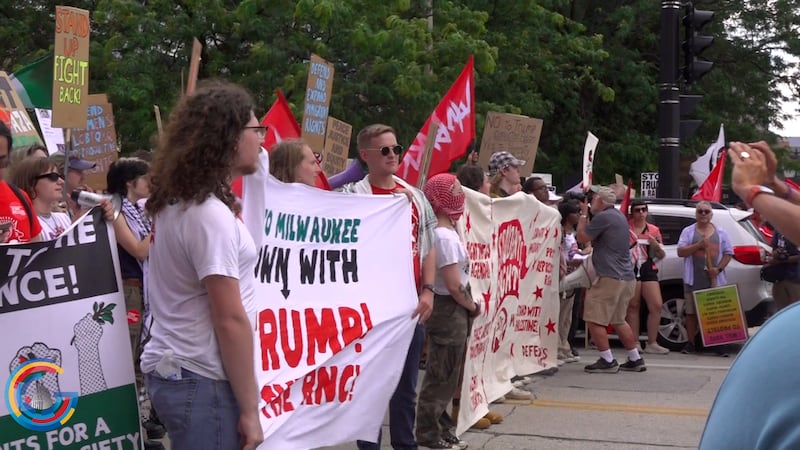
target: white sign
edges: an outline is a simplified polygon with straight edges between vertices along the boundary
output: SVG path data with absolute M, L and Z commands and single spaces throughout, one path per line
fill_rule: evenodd
M 470 285 L 473 297 L 481 302 L 482 314 L 474 320 L 468 342 L 461 396 L 461 405 L 456 433 L 460 435 L 487 413 L 489 403 L 512 389 L 511 376 L 530 374 L 555 366 L 558 340 L 557 328 L 559 311 L 559 248 L 561 240 L 560 216 L 557 210 L 539 203 L 531 196 L 521 193 L 497 200 L 465 188 L 467 198 L 465 214 L 461 223 L 470 262 Z
M 259 412 L 265 439 L 259 449 L 312 448 L 335 445 L 358 440 L 376 441 L 391 396 L 399 379 L 416 322 L 412 315 L 417 303 L 411 252 L 411 207 L 407 197 L 346 194 L 321 190 L 298 184 L 284 184 L 268 175 L 268 156 L 263 151 L 259 171 L 243 180 L 243 218 L 255 241 L 259 256 L 256 267 L 258 308 L 255 343 L 257 381 L 260 395 Z
M 57 152 L 65 153 L 65 148 L 63 128 L 54 128 L 51 126 L 52 114 L 52 110 L 48 109 L 42 109 L 36 108 L 35 113 L 37 117 L 45 144 L 49 154 L 51 155 Z
M 582 188 L 586 191 L 592 186 L 593 180 L 593 164 L 595 157 L 595 151 L 599 141 L 597 137 L 590 132 L 588 132 L 586 142 L 585 142 L 583 163 L 582 167 L 583 175 Z
M 640 196 L 643 198 L 657 198 L 657 191 L 659 175 L 658 172 L 647 172 L 641 173 L 640 192 Z

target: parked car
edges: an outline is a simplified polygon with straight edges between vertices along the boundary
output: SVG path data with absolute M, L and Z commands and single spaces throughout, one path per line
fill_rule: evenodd
M 760 326 L 774 311 L 771 284 L 760 279 L 760 270 L 771 250 L 770 246 L 751 220 L 752 212 L 727 207 L 717 203 L 711 203 L 714 211 L 712 223 L 728 233 L 732 242 L 734 255 L 725 272 L 728 282 L 736 285 L 748 326 Z M 661 228 L 666 257 L 658 263 L 663 304 L 658 339 L 660 345 L 675 350 L 681 349 L 687 341 L 685 322 L 685 302 L 683 294 L 683 276 L 684 258 L 677 257 L 677 243 L 681 232 L 685 227 L 695 223 L 695 201 L 664 199 L 645 199 L 648 206 L 648 221 Z M 646 314 L 646 302 L 642 302 L 644 318 Z M 646 325 L 646 320 L 642 320 L 642 327 Z

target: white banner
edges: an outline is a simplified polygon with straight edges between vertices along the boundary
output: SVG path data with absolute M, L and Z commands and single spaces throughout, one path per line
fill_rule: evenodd
M 470 284 L 474 298 L 481 301 L 482 314 L 474 320 L 468 342 L 457 431 L 458 436 L 488 412 L 488 403 L 507 393 L 512 387 L 510 380 L 512 376 L 531 374 L 556 365 L 557 333 L 559 306 L 559 249 L 561 238 L 560 215 L 556 209 L 548 207 L 526 194 L 518 193 L 510 197 L 495 200 L 465 188 L 467 198 L 465 215 L 461 222 L 470 261 Z
M 0 449 L 50 449 L 141 448 L 138 407 L 129 334 L 113 230 L 102 218 L 99 208 L 95 208 L 53 241 L 0 246 L 0 327 L 3 337 L 0 343 L 0 384 L 3 390 L 0 403 Z
M 256 268 L 258 309 L 256 320 L 256 368 L 260 397 L 259 410 L 265 437 L 260 449 L 299 449 L 334 445 L 359 439 L 375 441 L 392 394 L 399 379 L 416 322 L 412 317 L 417 301 L 411 260 L 411 206 L 405 195 L 383 196 L 348 194 L 325 191 L 298 184 L 284 184 L 267 175 L 268 157 L 264 151 L 258 174 L 243 178 L 243 216 L 260 252 Z

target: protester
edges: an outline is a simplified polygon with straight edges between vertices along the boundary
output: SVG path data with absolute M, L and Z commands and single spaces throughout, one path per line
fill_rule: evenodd
M 70 226 L 72 221 L 66 213 L 55 211 L 53 207 L 62 197 L 64 181 L 62 175 L 57 171 L 57 167 L 47 157 L 30 157 L 18 162 L 12 173 L 12 182 L 32 199 L 32 204 L 34 211 L 38 218 L 42 230 L 41 237 L 45 241 L 57 238 Z
M 487 175 L 478 165 L 463 165 L 458 171 L 457 176 L 462 186 L 487 195 L 490 195 L 491 184 Z
M 144 381 L 139 365 L 144 324 L 152 322 L 144 288 L 147 279 L 148 259 L 152 226 L 149 217 L 140 205 L 140 200 L 145 200 L 150 196 L 149 174 L 150 164 L 138 158 L 121 158 L 111 164 L 106 177 L 108 194 L 119 196 L 121 200 L 121 213 L 114 222 L 126 310 L 137 386 L 141 392 L 144 388 Z M 162 444 L 149 440 L 164 437 L 163 426 L 159 424 L 145 403 L 147 397 L 142 393 L 139 397 L 139 410 L 148 440 L 145 441 L 145 448 L 157 448 Z
M 536 199 L 545 204 L 550 204 L 550 196 L 547 184 L 541 177 L 535 176 L 527 177 L 522 185 L 523 192 L 534 196 Z
M 70 216 L 73 221 L 83 215 L 87 210 L 79 205 L 72 199 L 70 195 L 73 191 L 78 189 L 91 191 L 92 189 L 85 185 L 86 179 L 85 171 L 96 167 L 96 163 L 70 156 L 68 162 L 65 178 L 66 202 L 66 211 Z M 65 174 L 66 155 L 61 151 L 50 156 L 51 161 L 57 166 L 59 173 Z
M 647 321 L 647 332 L 648 340 L 643 352 L 654 354 L 668 354 L 669 350 L 659 345 L 657 341 L 663 303 L 659 281 L 657 261 L 665 257 L 665 251 L 661 244 L 663 240 L 660 230 L 656 225 L 647 222 L 648 206 L 643 200 L 635 199 L 630 202 L 628 221 L 630 232 L 630 250 L 636 282 L 635 290 L 628 304 L 626 319 L 638 344 L 640 333 L 640 302 L 643 297 L 648 310 Z
M 45 158 L 49 156 L 46 147 L 40 144 L 32 144 L 32 145 L 15 149 L 11 152 L 10 159 L 10 169 L 13 173 L 14 168 L 22 161 L 27 158 L 39 158 L 43 157 Z
M 564 259 L 564 276 L 574 270 L 584 262 L 580 257 L 581 253 L 575 235 L 575 227 L 579 221 L 581 209 L 579 203 L 575 200 L 568 200 L 558 205 L 558 210 L 562 217 L 561 221 L 562 229 L 561 253 Z M 578 362 L 581 358 L 574 353 L 569 340 L 569 332 L 572 326 L 573 317 L 572 313 L 575 303 L 575 290 L 561 293 L 560 300 L 559 321 L 558 330 L 559 342 L 557 352 L 557 359 L 566 363 Z
M 436 276 L 433 284 L 434 296 L 433 312 L 426 323 L 426 330 L 429 341 L 428 361 L 419 396 L 416 433 L 418 445 L 435 449 L 466 448 L 466 443 L 455 437 L 450 429 L 442 429 L 439 420 L 452 398 L 459 381 L 459 372 L 463 368 L 465 351 L 469 327 L 469 316 L 476 317 L 480 312 L 479 303 L 473 300 L 469 286 L 469 262 L 465 246 L 456 230 L 456 221 L 463 215 L 465 196 L 460 184 L 453 174 L 440 174 L 432 177 L 426 182 L 423 190 L 437 218 L 435 231 Z
M 398 144 L 394 129 L 388 125 L 374 124 L 366 127 L 359 132 L 357 139 L 360 159 L 365 162 L 369 169 L 368 175 L 358 182 L 343 186 L 345 192 L 380 195 L 405 194 L 411 199 L 412 211 L 412 250 L 416 290 L 419 302 L 414 314 L 419 320 L 409 347 L 401 376 L 389 404 L 390 437 L 392 447 L 396 449 L 417 449 L 414 432 L 416 408 L 416 388 L 424 335 L 424 323 L 430 315 L 433 307 L 433 283 L 436 270 L 436 256 L 433 247 L 434 231 L 437 221 L 429 203 L 423 193 L 395 175 L 403 148 Z M 358 441 L 358 449 L 380 449 L 381 432 L 376 443 Z
M 523 160 L 516 159 L 510 152 L 501 151 L 491 155 L 488 165 L 489 171 L 492 177 L 491 188 L 491 197 L 506 197 L 520 191 L 521 189 L 519 168 L 527 163 Z
M 259 395 L 255 381 L 253 332 L 255 308 L 253 272 L 257 258 L 255 243 L 242 222 L 237 219 L 239 207 L 230 188 L 230 179 L 255 172 L 265 131 L 253 113 L 254 103 L 249 93 L 239 86 L 218 81 L 202 83 L 193 93 L 184 95 L 173 109 L 151 172 L 151 194 L 146 207 L 153 220 L 153 239 L 149 248 L 148 297 L 154 320 L 140 361 L 152 403 L 168 431 L 172 450 L 184 450 L 206 448 L 235 449 L 254 449 L 263 439 L 258 410 Z
M 5 181 L 8 174 L 8 168 L 10 160 L 10 152 L 13 146 L 13 140 L 11 131 L 4 122 L 0 120 L 0 243 L 34 242 L 41 240 L 42 229 L 29 196 L 17 187 Z
M 270 173 L 279 180 L 286 183 L 301 183 L 312 187 L 316 187 L 316 179 L 321 170 L 316 158 L 312 150 L 303 140 L 297 139 L 292 139 L 283 141 L 274 145 L 270 150 Z
M 684 268 L 683 272 L 687 338 L 687 343 L 681 351 L 687 354 L 696 352 L 695 341 L 698 328 L 698 321 L 693 292 L 699 290 L 727 284 L 727 280 L 724 271 L 732 258 L 733 250 L 730 238 L 725 230 L 716 226 L 712 223 L 713 211 L 711 204 L 706 201 L 701 201 L 696 204 L 696 223 L 688 226 L 682 230 L 677 245 L 677 256 L 684 258 Z
M 646 364 L 636 348 L 636 340 L 629 325 L 624 321 L 628 302 L 635 290 L 635 281 L 629 249 L 628 229 L 625 217 L 615 209 L 616 195 L 610 188 L 592 186 L 594 195 L 591 201 L 592 221 L 588 220 L 588 207 L 585 202 L 581 206 L 581 215 L 578 222 L 576 238 L 579 243 L 593 242 L 592 262 L 599 278 L 588 292 L 585 299 L 583 317 L 587 324 L 592 338 L 600 353 L 600 358 L 593 364 L 585 366 L 584 371 L 591 373 L 615 373 L 620 370 L 638 372 L 646 371 Z M 609 323 L 613 326 L 627 352 L 627 361 L 620 365 L 614 358 L 610 348 L 607 329 Z
M 781 310 L 800 299 L 800 274 L 798 270 L 800 261 L 800 251 L 796 245 L 790 241 L 779 231 L 774 231 L 772 241 L 773 252 L 766 266 L 761 268 L 762 278 L 772 283 L 772 291 L 777 310 Z

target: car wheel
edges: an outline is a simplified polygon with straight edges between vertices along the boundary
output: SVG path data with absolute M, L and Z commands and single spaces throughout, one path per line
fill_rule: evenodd
M 687 341 L 687 333 L 685 323 L 685 299 L 680 295 L 675 292 L 670 295 L 665 295 L 661 311 L 661 319 L 659 327 L 658 340 L 659 345 L 674 351 L 679 351 L 684 347 Z

